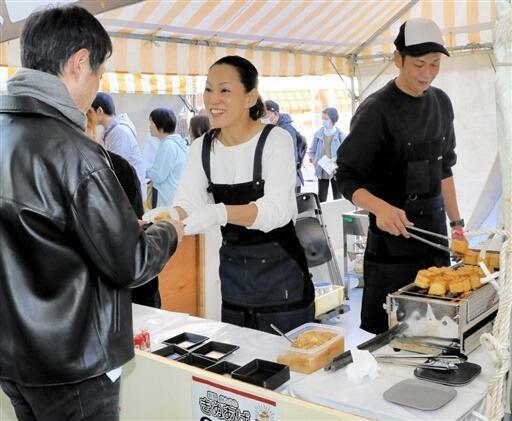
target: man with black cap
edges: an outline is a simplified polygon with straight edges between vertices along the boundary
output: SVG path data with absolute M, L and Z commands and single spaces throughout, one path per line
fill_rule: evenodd
M 364 288 L 360 328 L 376 334 L 388 330 L 387 315 L 383 307 L 387 294 L 393 292 L 414 280 L 418 270 L 434 266 L 449 266 L 449 254 L 411 238 L 406 227 L 411 226 L 446 235 L 446 215 L 449 219 L 453 237 L 463 238 L 463 223 L 458 210 L 452 167 L 456 163 L 453 111 L 450 98 L 441 90 L 430 85 L 440 70 L 441 55 L 450 56 L 443 44 L 442 34 L 438 26 L 430 20 L 420 18 L 409 20 L 402 25 L 395 41 L 394 63 L 399 70 L 399 75 L 378 91 L 369 96 L 359 107 L 352 119 L 350 132 L 337 153 L 337 178 L 342 195 L 371 213 L 364 264 Z
M 288 131 L 293 141 L 296 166 L 297 175 L 296 178 L 296 192 L 300 194 L 301 186 L 305 184 L 301 169 L 303 160 L 307 146 L 304 138 L 298 132 L 292 124 L 293 121 L 289 114 L 284 113 L 280 113 L 280 109 L 279 104 L 272 100 L 265 101 L 266 114 L 262 121 L 264 123 L 269 123 L 274 124 Z

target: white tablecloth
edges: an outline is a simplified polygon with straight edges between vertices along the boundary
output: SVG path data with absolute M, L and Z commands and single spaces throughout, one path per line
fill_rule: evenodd
M 482 374 L 466 386 L 456 388 L 458 396 L 439 410 L 431 411 L 416 410 L 388 402 L 382 396 L 385 391 L 402 380 L 415 378 L 413 373 L 414 367 L 380 364 L 381 369 L 378 377 L 373 380 L 366 380 L 359 384 L 354 384 L 347 378 L 346 369 L 330 372 L 319 370 L 309 375 L 291 372 L 291 380 L 276 391 L 342 411 L 365 417 L 376 419 L 415 420 L 466 420 L 477 419 L 471 414 L 475 410 L 483 412 L 488 379 L 492 370 L 492 363 L 487 353 L 480 347 L 469 355 L 469 360 L 482 366 Z M 138 305 L 133 305 L 134 334 L 145 328 L 150 332 L 153 351 L 163 347 L 162 341 L 183 332 L 201 334 L 213 340 L 234 344 L 240 346 L 239 350 L 229 356 L 226 360 L 242 366 L 256 358 L 275 361 L 277 356 L 289 347 L 286 340 L 278 336 L 219 322 L 189 316 L 185 314 L 168 312 Z M 375 353 L 389 353 L 393 352 L 388 346 Z

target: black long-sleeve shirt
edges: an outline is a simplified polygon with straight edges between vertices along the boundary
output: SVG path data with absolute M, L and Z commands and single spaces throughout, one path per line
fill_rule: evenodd
M 400 90 L 393 79 L 381 89 L 370 96 L 360 105 L 351 121 L 350 132 L 336 154 L 338 167 L 336 177 L 343 196 L 351 200 L 354 192 L 363 187 L 376 196 L 400 208 L 405 200 L 408 147 L 419 142 L 427 144 L 433 140 L 442 141 L 442 154 L 441 175 L 442 179 L 452 176 L 451 167 L 456 163 L 455 142 L 453 123 L 454 114 L 450 99 L 442 90 L 431 86 L 422 97 L 413 97 Z M 441 186 L 434 186 L 429 195 L 437 195 L 441 193 Z

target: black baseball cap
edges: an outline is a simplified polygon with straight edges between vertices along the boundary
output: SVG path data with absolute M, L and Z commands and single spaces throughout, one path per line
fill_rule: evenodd
M 421 56 L 433 52 L 439 52 L 448 56 L 450 55 L 445 47 L 441 31 L 437 24 L 429 19 L 419 18 L 415 18 L 404 22 L 400 27 L 399 33 L 394 42 L 397 50 L 402 54 L 413 56 Z
M 268 101 L 265 101 L 265 107 L 267 111 L 276 112 L 280 113 L 279 112 L 279 104 L 278 104 L 274 101 L 270 100 L 266 100 Z

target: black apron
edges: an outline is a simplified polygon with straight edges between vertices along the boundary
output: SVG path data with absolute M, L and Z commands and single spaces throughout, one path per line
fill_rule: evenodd
M 219 271 L 221 283 L 222 303 L 222 321 L 271 333 L 275 333 L 270 326 L 271 322 L 285 332 L 302 324 L 314 321 L 314 289 L 310 276 L 304 251 L 297 237 L 293 223 L 290 219 L 288 224 L 267 233 L 228 223 L 225 227 L 221 227 L 223 240 L 220 252 L 220 264 Z M 266 125 L 261 134 L 255 151 L 253 177 L 251 182 L 229 185 L 211 183 L 210 154 L 212 144 L 213 130 L 204 135 L 202 151 L 202 163 L 209 184 L 208 191 L 212 193 L 215 203 L 223 203 L 227 205 L 245 205 L 255 201 L 264 195 L 264 181 L 262 177 L 262 155 L 267 136 L 275 125 Z
M 388 322 L 387 313 L 383 307 L 387 295 L 414 281 L 418 270 L 434 266 L 447 266 L 450 262 L 448 253 L 439 250 L 413 239 L 407 239 L 402 236 L 395 237 L 378 229 L 375 222 L 375 216 L 371 214 L 364 263 L 364 286 L 361 316 L 361 328 L 369 332 L 378 334 L 388 330 Z M 442 171 L 442 138 L 424 141 L 408 141 L 406 146 L 405 179 L 405 190 L 398 194 L 402 199 L 398 206 L 404 210 L 408 218 L 416 227 L 442 234 L 447 235 L 445 206 L 441 193 Z M 396 190 L 384 192 L 383 196 L 397 196 Z M 442 240 L 423 235 L 427 239 L 444 244 Z M 397 186 L 388 186 L 391 190 Z

